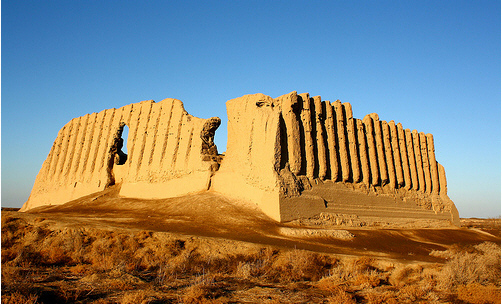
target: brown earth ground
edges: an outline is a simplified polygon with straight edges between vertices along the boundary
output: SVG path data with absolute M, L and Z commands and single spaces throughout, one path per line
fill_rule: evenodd
M 421 228 L 369 227 L 352 220 L 341 225 L 315 225 L 308 221 L 281 223 L 271 220 L 253 205 L 231 201 L 217 193 L 207 192 L 172 199 L 144 200 L 118 197 L 119 185 L 59 206 L 40 207 L 25 213 L 2 209 L 2 303 L 204 303 L 208 302 L 223 303 L 439 303 L 500 303 L 500 219 L 462 219 L 462 227 Z

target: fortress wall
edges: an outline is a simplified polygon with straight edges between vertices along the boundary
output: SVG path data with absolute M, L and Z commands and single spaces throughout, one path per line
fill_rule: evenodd
M 279 173 L 285 177 L 293 178 L 292 169 L 299 173 L 302 168 L 300 146 L 298 142 L 300 129 L 298 124 L 301 108 L 296 108 L 295 101 L 292 97 L 287 95 L 283 97 L 286 108 L 285 115 L 281 116 L 275 100 L 268 96 L 261 94 L 256 94 L 245 96 L 227 101 L 228 130 L 227 151 L 219 169 L 211 179 L 211 190 L 216 191 L 228 196 L 238 199 L 255 203 L 270 217 L 279 221 L 281 220 L 281 213 L 279 203 L 279 189 L 285 185 L 280 183 Z M 284 132 L 288 131 L 297 137 L 278 134 L 281 130 Z M 285 167 L 284 161 L 291 159 L 294 165 Z M 293 151 L 288 150 L 291 146 Z
M 270 114 L 279 111 L 283 123 L 281 147 L 282 151 L 281 169 L 287 167 L 297 177 L 304 176 L 311 180 L 327 180 L 360 183 L 366 186 L 379 186 L 391 189 L 413 189 L 425 194 L 439 194 L 441 186 L 438 165 L 435 158 L 433 138 L 431 134 L 426 135 L 422 132 L 404 130 L 400 123 L 381 121 L 376 113 L 369 114 L 362 120 L 353 118 L 351 105 L 347 103 L 322 101 L 320 96 L 310 97 L 308 93 L 300 94 L 293 92 L 267 102 L 271 103 Z M 257 130 L 252 118 L 246 123 L 235 118 L 230 120 L 240 124 L 238 131 L 230 130 L 227 158 L 233 158 L 240 153 L 233 151 L 253 151 L 252 144 L 248 147 L 234 145 L 230 135 L 242 132 L 248 133 L 250 143 L 257 138 L 251 134 Z M 253 105 L 249 100 L 266 97 L 251 95 L 229 101 L 228 111 L 237 117 L 245 114 L 238 111 L 239 101 L 247 100 L 246 114 Z M 241 161 L 248 172 L 252 166 L 249 162 L 249 157 L 242 157 Z M 258 115 L 258 113 L 251 113 L 248 115 Z
M 219 118 L 201 119 L 188 114 L 185 110 L 181 101 L 174 99 L 165 99 L 158 103 L 151 101 L 146 101 L 139 104 L 134 104 L 129 121 L 130 134 L 134 135 L 128 143 L 128 159 L 125 165 L 120 195 L 139 198 L 163 198 L 183 195 L 208 189 L 214 160 L 210 158 L 204 160 L 203 149 L 203 134 L 207 140 L 211 152 L 205 151 L 206 154 L 217 155 L 217 150 L 213 140 L 214 132 L 221 122 Z M 204 133 L 204 128 L 207 123 L 214 123 L 214 129 L 209 132 Z
M 383 186 L 393 189 L 413 189 L 425 193 L 439 193 L 440 186 L 438 168 L 434 153 L 433 135 L 404 130 L 400 123 L 381 121 L 376 113 L 369 114 L 362 120 L 353 118 L 350 104 L 337 101 L 331 103 L 323 101 L 317 96 L 313 98 L 306 94 L 292 93 L 278 97 L 275 101 L 280 110 L 284 123 L 283 135 L 285 139 L 282 147 L 285 158 L 282 165 L 288 164 L 291 172 L 297 176 L 305 176 L 310 179 L 315 179 L 361 183 L 367 186 Z
M 222 162 L 214 143 L 214 133 L 220 123 L 219 118 L 201 119 L 188 114 L 179 100 L 167 99 L 157 103 L 149 100 L 74 118 L 61 129 L 36 179 L 31 195 L 22 210 L 50 204 L 61 204 L 76 198 L 102 190 L 116 183 L 121 183 L 120 195 L 141 198 L 165 198 L 211 189 L 231 197 L 256 203 L 269 216 L 280 221 L 315 215 L 325 211 L 333 205 L 341 207 L 340 197 L 350 189 L 351 197 L 346 202 L 367 201 L 372 204 L 378 201 L 390 205 L 382 208 L 393 208 L 395 202 L 407 203 L 408 211 L 398 214 L 405 217 L 415 207 L 437 213 L 451 212 L 453 222 L 458 223 L 458 213 L 446 192 L 446 179 L 444 168 L 436 162 L 433 135 L 403 128 L 400 123 L 381 121 L 376 113 L 366 115 L 362 120 L 354 118 L 350 103 L 322 101 L 321 97 L 292 92 L 273 99 L 263 94 L 248 95 L 227 101 L 228 127 L 227 151 Z M 129 129 L 129 138 L 123 140 L 122 133 L 126 125 Z M 120 148 L 127 139 L 127 156 Z M 381 197 L 368 200 L 371 195 Z M 354 209 L 350 202 L 347 208 Z
M 118 109 L 109 109 L 75 118 L 70 121 L 60 130 L 48 155 L 37 177 L 28 201 L 24 204 L 22 211 L 45 205 L 57 205 L 102 190 L 117 182 L 122 184 L 121 195 L 144 198 L 169 197 L 207 189 L 212 172 L 213 160 L 202 160 L 202 131 L 207 122 L 215 123 L 216 128 L 207 134 L 209 149 L 204 153 L 217 155 L 217 151 L 213 141 L 214 131 L 221 121 L 217 118 L 202 119 L 191 116 L 184 109 L 180 100 L 167 99 L 157 103 L 151 100 L 125 106 Z M 127 145 L 129 154 L 124 164 L 117 164 L 118 143 L 126 124 L 130 130 Z
M 304 176 L 310 181 L 297 187 L 307 189 L 312 185 L 316 184 L 315 180 L 342 182 L 362 185 L 364 189 L 380 189 L 388 195 L 397 195 L 397 191 L 426 208 L 447 211 L 449 202 L 438 200 L 445 179 L 435 158 L 433 138 L 431 134 L 426 135 L 422 132 L 405 130 L 400 123 L 381 121 L 376 113 L 369 114 L 362 120 L 353 118 L 351 105 L 347 103 L 322 101 L 319 96 L 311 97 L 307 94 L 297 94 L 293 92 L 276 98 L 276 104 L 281 108 L 281 115 L 287 123 L 282 133 L 287 139 L 281 148 L 287 157 L 282 163 L 282 168 L 289 166 L 295 168 L 291 171 L 297 180 L 304 181 Z M 290 145 L 293 145 L 294 152 L 290 151 Z M 298 131 L 304 139 L 298 138 Z M 291 166 L 291 157 L 295 165 Z M 299 142 L 301 147 L 296 146 Z
M 351 105 L 347 103 L 322 101 L 320 96 L 310 97 L 308 93 L 299 94 L 292 92 L 273 99 L 262 94 L 248 95 L 227 102 L 227 113 L 229 118 L 227 152 L 219 170 L 212 179 L 211 189 L 232 197 L 254 202 L 271 217 L 281 221 L 318 214 L 327 208 L 326 202 L 318 192 L 319 185 L 325 182 L 341 182 L 355 185 L 354 191 L 383 193 L 392 197 L 408 197 L 409 203 L 416 202 L 416 208 L 441 211 L 446 208 L 437 194 L 443 182 L 440 168 L 435 161 L 432 137 L 416 131 L 403 130 L 402 125 L 379 120 L 378 114 L 371 113 L 362 120 L 353 118 Z M 324 194 L 327 198 L 333 195 Z

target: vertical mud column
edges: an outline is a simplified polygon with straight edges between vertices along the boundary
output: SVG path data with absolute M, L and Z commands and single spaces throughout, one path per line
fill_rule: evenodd
M 173 164 L 173 169 L 177 172 L 187 172 L 188 158 L 190 156 L 191 146 L 192 141 L 194 136 L 200 136 L 200 134 L 194 134 L 193 123 L 193 116 L 187 113 L 184 117 L 181 128 L 179 137 L 178 148 L 176 152 L 176 158 Z M 196 152 L 200 154 L 202 152 L 198 151 Z M 213 135 L 214 138 L 214 132 Z
M 392 188 L 396 188 L 396 178 L 394 166 L 393 155 L 391 144 L 390 136 L 389 127 L 386 121 L 381 121 L 382 134 L 384 145 L 384 149 L 386 164 L 388 169 L 389 183 Z
M 110 133 L 115 133 L 111 129 L 111 123 L 115 115 L 115 109 L 109 109 L 105 110 L 105 114 L 99 141 L 97 148 L 97 152 L 93 174 L 93 181 L 98 185 L 96 186 L 101 188 L 107 186 L 108 182 L 109 182 L 107 173 L 109 148 L 108 144 L 110 136 Z
M 98 171 L 98 174 L 102 185 L 106 187 L 113 185 L 115 181 L 111 172 L 110 160 L 114 158 L 111 157 L 113 144 L 117 131 L 117 127 L 112 125 L 114 121 L 117 117 L 117 110 L 112 108 L 112 115 L 105 122 L 105 128 L 103 133 L 104 135 L 102 143 L 100 145 L 100 149 L 102 152 L 101 157 L 99 157 L 100 163 L 100 167 Z
M 101 142 L 104 119 L 106 112 L 104 109 L 103 111 L 99 112 L 96 117 L 96 121 L 95 125 L 91 139 L 91 144 L 88 162 L 87 164 L 85 177 L 86 177 L 85 181 L 88 183 L 93 183 L 94 169 L 96 165 L 96 160 L 99 149 L 99 142 Z
M 427 140 L 425 134 L 422 132 L 420 132 L 419 135 L 421 151 L 422 162 L 423 172 L 424 170 L 425 188 L 425 192 L 427 193 L 431 193 L 431 173 L 429 163 L 428 151 L 427 144 Z
M 78 136 L 76 138 L 75 146 L 75 150 L 71 165 L 67 175 L 68 175 L 68 181 L 72 183 L 76 183 L 81 177 L 76 174 L 77 172 L 80 165 L 81 167 L 81 159 L 82 151 L 84 150 L 85 138 L 89 120 L 90 114 L 85 114 L 87 115 L 82 116 L 80 120 Z
M 62 150 L 63 143 L 65 140 L 65 135 L 68 131 L 67 128 L 69 127 L 67 123 L 63 128 L 59 131 L 55 141 L 54 140 L 53 150 L 52 148 L 50 153 L 51 157 L 50 164 L 46 175 L 54 177 L 56 173 L 57 167 Z
M 170 166 L 171 171 L 176 175 L 180 169 L 179 164 L 179 160 L 181 156 L 182 159 L 183 150 L 186 146 L 187 140 L 187 135 L 188 137 L 187 131 L 190 120 L 190 115 L 185 111 L 182 116 L 178 129 L 176 137 L 176 142 L 175 142 L 173 155 Z
M 70 184 L 74 183 L 73 178 L 74 177 L 71 173 L 74 168 L 78 166 L 78 161 L 77 156 L 81 150 L 80 143 L 85 129 L 84 125 L 87 121 L 88 115 L 85 116 L 79 117 L 74 120 L 72 133 L 70 136 L 68 146 L 68 150 L 65 163 L 59 179 L 62 183 L 66 184 Z
M 97 118 L 97 113 L 90 114 L 85 132 L 85 136 L 83 140 L 84 144 L 83 145 L 81 156 L 80 155 L 79 167 L 75 175 L 78 176 L 80 181 L 83 182 L 85 179 L 86 169 L 89 162 L 89 157 L 91 149 L 92 143 L 93 138 L 92 138 Z
M 370 183 L 370 168 L 368 160 L 368 155 L 366 145 L 365 133 L 364 129 L 364 125 L 362 121 L 358 119 L 355 119 L 357 131 L 357 138 L 359 149 L 360 160 L 361 166 L 362 182 L 369 187 Z
M 320 96 L 313 97 L 316 128 L 317 158 L 318 156 L 319 170 L 318 177 L 323 180 L 326 178 L 327 170 L 327 164 L 325 138 L 325 133 L 323 128 L 324 124 L 324 119 L 323 106 L 322 101 Z
M 297 175 L 301 172 L 301 159 L 300 136 L 299 119 L 297 114 L 298 108 L 298 100 L 296 91 L 292 93 L 279 97 L 282 107 L 282 113 L 286 127 L 289 163 L 291 172 Z
M 310 98 L 308 93 L 304 93 L 298 95 L 301 100 L 302 109 L 300 114 L 301 120 L 303 126 L 305 142 L 305 150 L 306 172 L 306 176 L 311 179 L 315 178 L 314 177 L 315 163 L 314 151 L 313 134 L 312 135 L 311 107 Z
M 325 105 L 326 107 L 326 127 L 327 137 L 329 152 L 329 159 L 331 176 L 331 180 L 336 181 L 339 177 L 339 169 L 338 154 L 337 156 L 338 150 L 338 146 L 336 142 L 337 135 L 335 128 L 335 121 L 333 112 L 333 108 L 329 101 L 326 101 Z
M 156 137 L 159 127 L 160 120 L 160 116 L 162 112 L 162 107 L 163 105 L 161 101 L 160 103 L 152 103 L 146 130 L 147 135 L 144 146 L 144 150 L 142 163 L 139 172 L 139 177 L 142 181 L 152 177 L 153 174 L 151 166 L 153 159 L 153 154 L 155 150 L 155 146 L 157 145 Z
M 71 162 L 71 153 L 73 152 L 73 148 L 74 140 L 78 131 L 78 126 L 80 117 L 72 119 L 69 123 L 67 123 L 71 125 L 68 129 L 68 133 L 65 134 L 65 139 L 63 143 L 62 157 L 58 163 L 58 169 L 56 170 L 56 174 L 54 180 L 60 182 L 60 183 L 64 182 L 66 169 L 67 169 L 69 158 Z
M 378 163 L 380 174 L 380 178 L 382 186 L 388 183 L 389 179 L 388 178 L 388 173 L 387 169 L 385 156 L 384 145 L 382 135 L 381 124 L 379 120 L 378 114 L 374 113 L 369 114 L 373 120 L 376 147 Z
M 52 175 L 52 180 L 54 184 L 58 181 L 58 177 L 61 172 L 67 150 L 67 147 L 69 140 L 70 133 L 73 125 L 73 120 L 68 122 L 60 132 L 59 136 L 59 143 L 57 148 L 53 157 L 51 168 L 48 174 Z
M 402 163 L 403 174 L 404 180 L 404 186 L 406 190 L 407 190 L 411 189 L 412 185 L 410 170 L 410 165 L 409 165 L 407 147 L 405 135 L 403 128 L 400 122 L 397 125 L 397 130 L 400 152 L 401 159 Z
M 143 161 L 143 154 L 145 150 L 145 144 L 147 133 L 148 124 L 150 119 L 150 113 L 152 106 L 153 101 L 144 101 L 140 103 L 140 110 L 138 111 L 138 115 L 134 117 L 135 119 L 131 125 L 133 126 L 136 125 L 136 128 L 130 130 L 133 134 L 133 144 L 132 149 L 129 153 L 128 160 L 129 158 L 131 162 L 131 166 L 129 172 L 130 177 L 135 180 L 140 180 L 142 176 L 140 171 L 141 165 Z
M 438 171 L 440 187 L 440 195 L 447 195 L 447 181 L 444 167 L 442 165 L 438 163 Z
M 135 171 L 134 167 L 136 164 L 134 157 L 137 144 L 137 137 L 139 121 L 142 109 L 142 103 L 137 103 L 133 105 L 130 114 L 129 125 L 129 129 L 128 152 L 129 174 L 130 179 L 135 181 Z
M 420 142 L 420 138 L 418 133 L 417 130 L 413 130 L 412 133 L 415 157 L 415 162 L 417 170 L 418 181 L 419 185 L 418 190 L 424 193 L 426 189 L 425 182 L 423 166 L 421 151 Z
M 429 160 L 432 184 L 432 193 L 436 195 L 440 193 L 440 185 L 438 171 L 438 165 L 435 156 L 435 152 L 433 135 L 429 133 L 426 135 Z
M 173 165 L 176 159 L 175 159 L 179 143 L 179 138 L 183 122 L 184 116 L 188 115 L 185 110 L 180 100 L 173 100 L 173 107 L 169 126 L 168 133 L 163 154 L 161 161 L 161 172 L 172 172 Z
M 412 183 L 412 188 L 417 191 L 418 191 L 419 188 L 418 171 L 416 164 L 415 155 L 415 147 L 412 133 L 411 133 L 410 129 L 406 129 L 405 132 L 406 140 L 408 155 L 408 160 L 410 168 L 410 172 Z
M 157 129 L 155 137 L 155 143 L 154 150 L 152 158 L 151 168 L 155 175 L 160 175 L 162 167 L 162 162 L 167 144 L 168 135 L 169 131 L 169 127 L 171 122 L 171 117 L 173 112 L 174 100 L 172 99 L 166 99 L 160 102 L 161 106 L 161 112 Z
M 351 167 L 352 172 L 352 176 L 353 182 L 359 182 L 361 179 L 359 160 L 357 149 L 356 134 L 355 123 L 353 117 L 352 108 L 350 103 L 343 103 L 342 105 L 344 109 L 344 113 L 346 118 L 347 134 Z
M 399 143 L 398 134 L 395 122 L 391 121 L 387 124 L 389 125 L 391 142 L 392 149 L 396 176 L 398 187 L 402 187 L 404 184 L 404 179 L 403 175 L 402 162 L 399 147 Z
M 349 162 L 350 162 L 348 154 L 346 141 L 345 130 L 345 122 L 342 104 L 339 100 L 332 103 L 335 111 L 337 124 L 337 130 L 339 149 L 340 160 L 342 175 L 342 181 L 347 182 L 350 178 L 350 169 Z
M 379 184 L 379 178 L 378 159 L 376 150 L 374 134 L 373 121 L 372 117 L 368 113 L 363 119 L 363 123 L 365 127 L 366 132 L 366 136 L 368 147 L 368 157 L 370 165 L 371 175 L 371 185 L 375 186 Z

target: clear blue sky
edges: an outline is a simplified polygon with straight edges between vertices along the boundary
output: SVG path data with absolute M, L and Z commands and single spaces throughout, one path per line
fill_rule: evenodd
M 260 92 L 275 97 L 294 90 L 322 96 L 324 100 L 351 102 L 356 119 L 376 111 L 382 120 L 401 122 L 404 127 L 434 134 L 437 160 L 446 167 L 449 195 L 456 204 L 462 217 L 498 217 L 501 213 L 501 40 L 500 0 L 453 1 L 348 1 L 134 1 L 90 0 L 40 1 L 2 0 L 1 5 L 1 132 L 2 206 L 20 207 L 27 199 L 36 176 L 60 128 L 72 118 L 149 99 L 176 98 L 182 100 L 189 114 L 204 118 L 219 116 L 224 122 L 215 135 L 219 150 L 224 152 L 226 141 L 226 100 L 248 94 Z

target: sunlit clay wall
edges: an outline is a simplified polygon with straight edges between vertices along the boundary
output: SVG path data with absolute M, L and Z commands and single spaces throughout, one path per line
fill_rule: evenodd
M 188 114 L 179 100 L 167 99 L 160 102 L 146 101 L 87 115 L 73 119 L 61 129 L 37 177 L 30 197 L 23 207 L 23 211 L 39 206 L 61 204 L 120 183 L 120 196 L 140 198 L 169 198 L 202 191 L 215 191 L 232 198 L 257 204 L 267 215 L 280 222 L 322 214 L 351 214 L 359 216 L 380 217 L 392 222 L 404 218 L 414 219 L 447 220 L 459 226 L 458 212 L 447 194 L 445 170 L 436 160 L 433 135 L 403 128 L 400 123 L 381 121 L 376 113 L 368 114 L 361 120 L 353 117 L 351 104 L 347 103 L 323 101 L 320 96 L 311 97 L 308 93 L 291 93 L 275 98 L 261 94 L 248 95 L 227 101 L 228 131 L 227 149 L 225 156 L 219 155 L 214 142 L 214 134 L 221 122 L 219 118 L 200 119 Z M 129 129 L 128 138 L 121 138 L 126 125 Z M 128 154 L 121 151 L 126 141 Z
M 322 101 L 320 96 L 311 97 L 307 94 L 293 92 L 274 99 L 263 94 L 247 95 L 227 102 L 228 121 L 228 136 L 227 151 L 220 169 L 214 178 L 213 189 L 231 196 L 256 202 L 271 217 L 281 221 L 310 216 L 330 210 L 330 202 L 337 201 L 337 194 L 344 194 L 342 184 L 363 196 L 351 197 L 355 205 L 367 200 L 367 196 L 373 195 L 372 202 L 380 201 L 380 207 L 394 208 L 386 203 L 402 202 L 400 207 L 409 206 L 410 202 L 424 210 L 430 211 L 427 216 L 449 219 L 458 224 L 458 213 L 453 203 L 447 196 L 445 170 L 436 160 L 432 135 L 403 129 L 400 123 L 380 121 L 377 114 L 369 114 L 362 120 L 353 118 L 351 105 L 347 103 Z M 412 209 L 407 209 L 399 216 L 405 216 Z M 231 182 L 238 187 L 228 187 Z M 410 214 L 422 214 L 418 211 Z
M 122 183 L 121 195 L 143 198 L 157 198 L 174 196 L 207 189 L 214 166 L 214 156 L 218 154 L 213 141 L 214 133 L 220 122 L 219 118 L 203 119 L 194 117 L 186 112 L 181 101 L 173 99 L 166 99 L 156 103 L 150 100 L 132 104 L 116 109 L 110 109 L 72 119 L 60 130 L 51 150 L 38 175 L 29 199 L 24 205 L 22 211 L 42 205 L 57 205 L 102 190 L 116 183 Z M 122 139 L 123 126 L 129 126 L 129 139 Z M 127 141 L 128 156 L 120 148 Z M 189 183 L 184 182 L 185 177 L 189 177 Z

